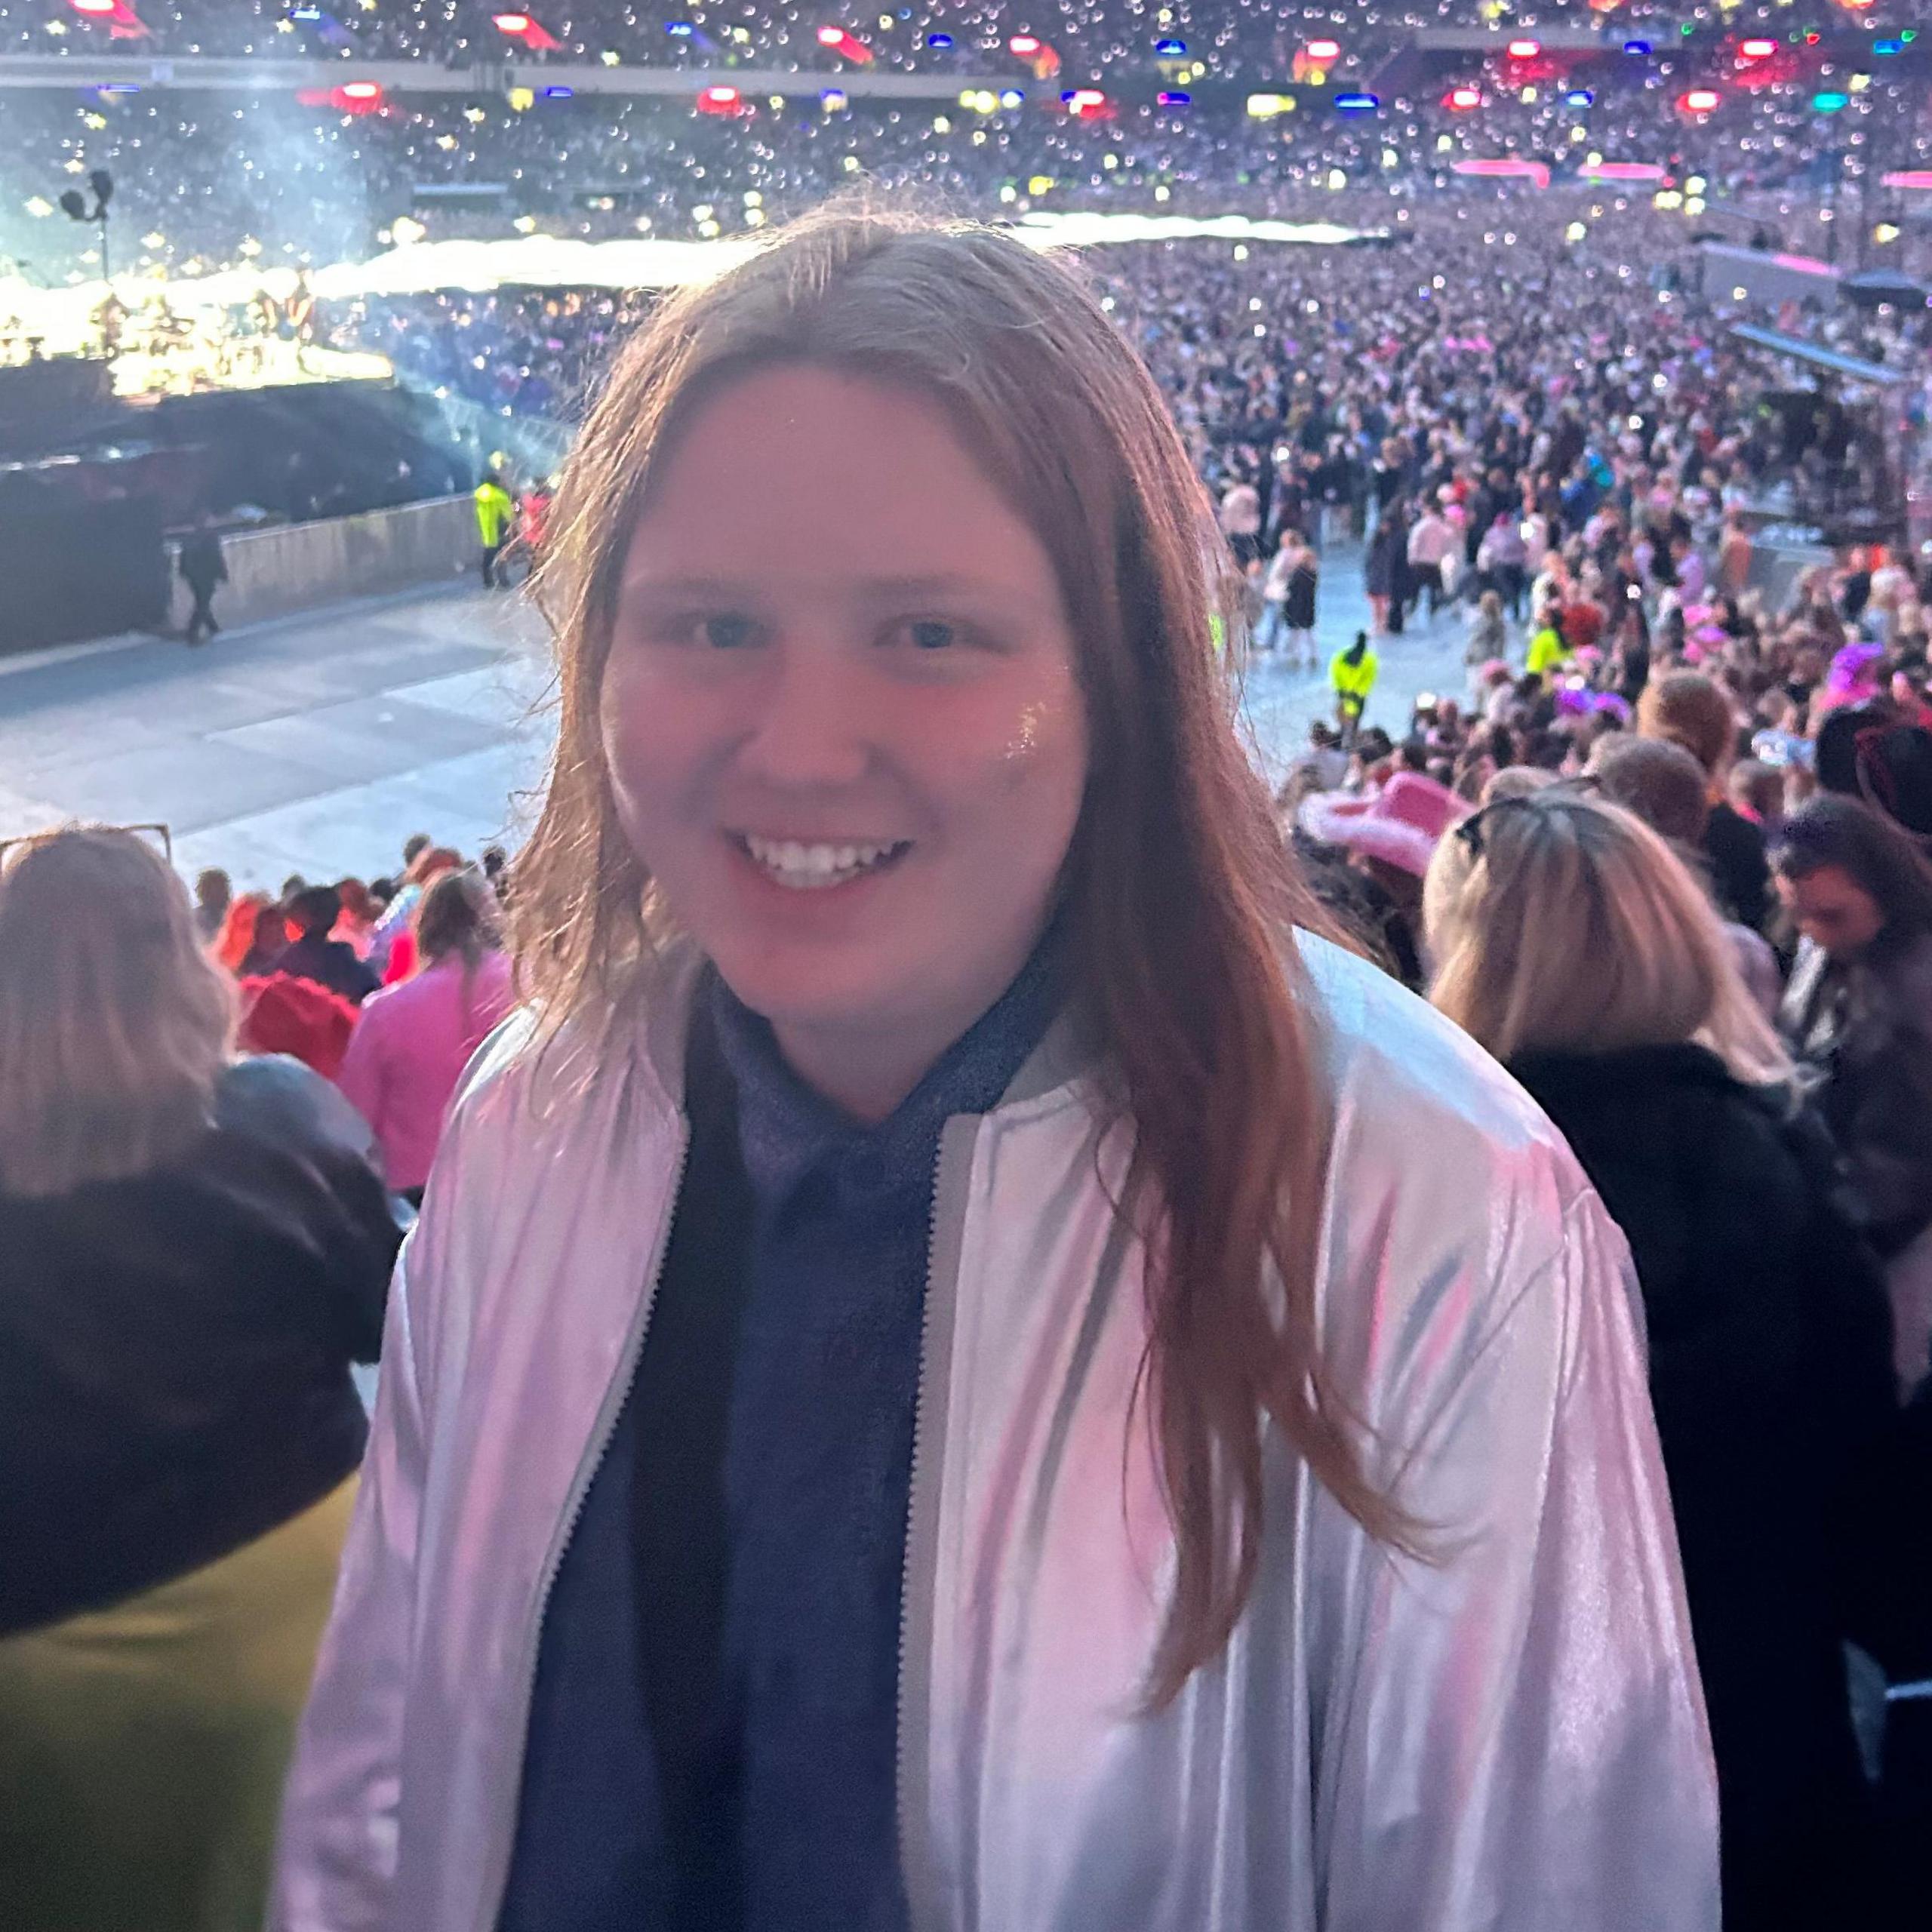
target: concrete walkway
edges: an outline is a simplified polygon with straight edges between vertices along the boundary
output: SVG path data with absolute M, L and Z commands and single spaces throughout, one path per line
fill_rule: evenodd
M 515 844 L 552 740 L 547 648 L 541 621 L 518 595 L 464 588 L 362 601 L 221 634 L 204 648 L 142 637 L 0 659 L 0 839 L 70 818 L 168 823 L 180 869 L 221 866 L 241 888 L 278 888 L 287 876 L 374 875 L 398 866 L 402 839 L 418 829 L 472 854 L 492 841 Z M 1460 623 L 1447 619 L 1379 646 L 1383 669 L 1369 718 L 1399 734 L 1417 691 L 1461 689 Z M 1277 768 L 1303 746 L 1309 719 L 1332 714 L 1325 673 L 1294 673 L 1260 660 L 1248 677 L 1246 704 L 1265 764 Z M 1324 569 L 1320 609 L 1323 660 L 1367 621 L 1358 554 L 1337 552 Z

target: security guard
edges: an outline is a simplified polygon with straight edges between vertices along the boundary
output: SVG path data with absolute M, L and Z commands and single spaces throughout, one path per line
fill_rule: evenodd
M 481 573 L 485 588 L 501 587 L 502 581 L 496 568 L 498 558 L 509 537 L 515 514 L 515 503 L 494 472 L 486 475 L 473 493 L 475 515 L 481 549 Z
M 1370 648 L 1367 633 L 1358 631 L 1352 644 L 1337 654 L 1330 666 L 1331 681 L 1336 694 L 1337 722 L 1345 745 L 1352 743 L 1379 672 L 1379 658 Z

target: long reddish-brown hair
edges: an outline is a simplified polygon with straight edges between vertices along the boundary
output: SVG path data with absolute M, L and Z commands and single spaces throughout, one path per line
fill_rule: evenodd
M 541 818 L 519 866 L 514 915 L 524 983 L 552 1032 L 567 1020 L 612 1020 L 661 930 L 648 874 L 620 829 L 598 728 L 598 700 L 623 559 L 657 458 L 703 398 L 749 369 L 789 360 L 901 385 L 938 404 L 1053 558 L 1074 633 L 1092 746 L 1090 777 L 1063 886 L 1078 989 L 1097 1026 L 1135 1147 L 1121 1208 L 1146 1236 L 1148 1340 L 1143 1381 L 1178 1551 L 1174 1595 L 1146 1689 L 1158 1705 L 1222 1650 L 1251 1591 L 1260 1548 L 1264 1424 L 1271 1421 L 1329 1491 L 1374 1534 L 1398 1535 L 1400 1516 L 1365 1479 L 1351 1425 L 1318 1350 L 1314 1260 L 1328 1127 L 1312 1000 L 1288 933 L 1322 918 L 1286 862 L 1266 789 L 1241 743 L 1227 652 L 1239 647 L 1239 595 L 1207 499 L 1153 381 L 1075 274 L 995 230 L 847 205 L 798 223 L 720 280 L 671 297 L 619 357 L 565 473 L 542 583 L 561 649 L 561 731 Z

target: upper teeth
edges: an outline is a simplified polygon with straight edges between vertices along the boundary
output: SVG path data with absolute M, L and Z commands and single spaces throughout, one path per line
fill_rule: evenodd
M 771 840 L 747 834 L 744 835 L 745 847 L 755 861 L 785 883 L 802 884 L 832 883 L 876 864 L 897 849 L 896 843 L 841 844 Z

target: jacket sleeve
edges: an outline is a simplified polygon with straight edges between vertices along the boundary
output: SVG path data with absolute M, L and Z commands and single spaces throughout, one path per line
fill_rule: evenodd
M 1328 1759 L 1318 1783 L 1318 1854 L 1324 1932 L 1383 1932 L 1398 1925 L 1460 1932 L 1715 1932 L 1719 1923 L 1716 1783 L 1663 1472 L 1645 1382 L 1635 1290 L 1623 1241 L 1592 1192 L 1571 1201 L 1554 1257 L 1490 1291 L 1497 1315 L 1457 1373 L 1392 1420 L 1392 1436 L 1408 1444 L 1397 1497 L 1424 1524 L 1426 1561 L 1372 1546 L 1358 1601 L 1337 1623 L 1355 1631 L 1354 1657 L 1341 1657 L 1318 1749 Z
M 420 1223 L 399 1259 L 389 1297 L 377 1398 L 356 1506 L 340 1568 L 334 1601 L 285 1792 L 269 1932 L 373 1932 L 387 1925 L 386 1900 L 397 1856 L 402 1724 L 413 1623 L 418 1531 L 426 1457 L 426 1428 L 410 1281 L 425 1280 L 433 1269 L 432 1234 Z

